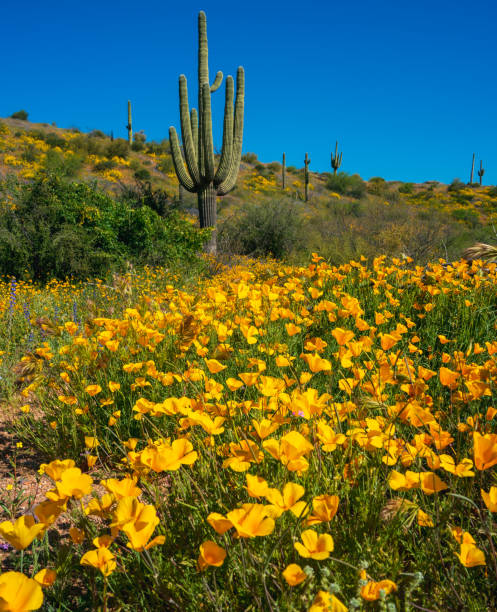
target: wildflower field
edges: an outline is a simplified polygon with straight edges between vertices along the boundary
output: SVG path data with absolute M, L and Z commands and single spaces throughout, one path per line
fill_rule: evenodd
M 271 611 L 414 610 L 496 610 L 497 576 L 497 410 L 493 399 L 497 377 L 496 264 L 439 262 L 421 268 L 408 259 L 356 260 L 337 267 L 314 255 L 305 267 L 245 260 L 228 268 L 219 267 L 187 285 L 163 269 L 129 273 L 110 282 L 53 283 L 41 288 L 28 283 L 4 282 L 0 287 L 2 413 L 13 433 L 10 471 L 2 489 L 0 610 L 267 610 Z M 27 493 L 17 461 L 28 452 L 37 463 L 30 473 L 37 486 Z

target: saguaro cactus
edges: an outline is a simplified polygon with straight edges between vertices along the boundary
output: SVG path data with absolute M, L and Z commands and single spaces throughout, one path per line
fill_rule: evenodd
M 198 17 L 198 36 L 199 40 L 198 61 L 198 112 L 193 108 L 189 112 L 189 107 L 186 76 L 180 74 L 179 81 L 180 112 L 181 130 L 184 152 L 184 160 L 181 151 L 177 134 L 173 126 L 169 131 L 172 157 L 178 180 L 187 191 L 197 193 L 200 227 L 214 227 L 210 242 L 206 246 L 206 252 L 216 253 L 216 197 L 225 195 L 234 188 L 238 174 L 241 157 L 243 133 L 244 93 L 244 70 L 240 66 L 237 72 L 236 95 L 233 113 L 234 83 L 232 76 L 226 77 L 226 86 L 222 149 L 218 168 L 214 167 L 214 152 L 212 131 L 211 94 L 219 88 L 223 77 L 222 72 L 218 72 L 213 84 L 209 84 L 208 53 L 206 17 L 202 10 Z
M 285 153 L 283 153 L 282 160 L 282 186 L 284 190 L 286 186 L 286 157 Z
M 334 175 L 336 175 L 337 171 L 341 165 L 342 159 L 342 153 L 341 151 L 338 155 L 338 143 L 336 140 L 335 154 L 331 153 L 331 165 L 334 171 Z
M 129 145 L 131 145 L 133 141 L 132 123 L 131 104 L 131 103 L 128 99 L 128 124 L 125 126 L 128 132 L 128 141 Z
M 485 170 L 482 165 L 482 161 L 480 159 L 480 168 L 478 171 L 479 181 L 480 185 L 482 185 L 482 181 Z
M 474 174 L 475 154 L 476 153 L 473 153 L 472 162 L 471 172 L 470 177 L 470 184 L 474 183 L 473 182 Z
M 308 167 L 311 161 L 308 157 L 308 153 L 306 151 L 305 156 L 305 161 L 304 159 L 305 168 L 304 172 L 305 194 L 305 200 L 307 203 L 308 199 L 308 192 L 309 178 L 309 174 Z

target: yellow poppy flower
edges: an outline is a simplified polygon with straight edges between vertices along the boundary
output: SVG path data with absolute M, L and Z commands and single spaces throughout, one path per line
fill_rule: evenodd
M 308 577 L 298 564 L 289 564 L 282 573 L 287 583 L 291 586 L 295 586 L 301 583 Z
M 36 523 L 32 515 L 25 515 L 20 517 L 13 523 L 11 521 L 7 521 L 0 523 L 0 536 L 18 550 L 22 550 L 28 547 L 37 536 L 45 530 L 46 526 L 44 523 Z
M 226 556 L 226 551 L 211 540 L 206 540 L 200 546 L 200 554 L 198 560 L 198 567 L 201 572 L 209 566 L 220 567 L 223 563 Z
M 0 575 L 0 610 L 15 612 L 26 612 L 39 609 L 43 603 L 43 594 L 41 586 L 34 580 L 29 578 L 23 574 L 18 572 L 10 571 Z
M 475 467 L 479 470 L 483 471 L 497 464 L 497 434 L 488 434 L 482 435 L 478 432 L 474 432 L 473 437 L 474 446 L 473 450 Z
M 43 569 L 37 573 L 33 578 L 38 584 L 43 587 L 47 587 L 52 586 L 55 581 L 56 577 L 56 572 L 51 569 Z
M 274 529 L 275 524 L 273 519 L 268 517 L 268 507 L 260 504 L 252 504 L 248 503 L 237 509 L 231 511 L 227 513 L 227 519 L 230 521 L 240 537 L 247 538 L 269 535 Z
M 481 494 L 484 502 L 489 511 L 493 512 L 497 512 L 497 487 L 492 486 L 487 494 L 482 488 L 481 490 Z
M 322 534 L 318 535 L 314 530 L 309 529 L 302 532 L 301 536 L 302 542 L 298 542 L 294 543 L 294 547 L 301 556 L 305 558 L 310 558 L 318 560 L 323 560 L 329 557 L 330 553 L 334 550 L 334 544 L 332 536 L 329 534 Z

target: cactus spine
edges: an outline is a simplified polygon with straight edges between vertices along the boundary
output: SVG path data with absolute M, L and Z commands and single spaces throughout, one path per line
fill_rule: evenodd
M 216 254 L 216 197 L 225 195 L 234 188 L 238 174 L 241 157 L 243 133 L 244 95 L 244 70 L 240 66 L 237 71 L 236 94 L 233 113 L 234 89 L 234 82 L 231 76 L 226 77 L 226 86 L 222 149 L 218 168 L 214 168 L 214 152 L 212 131 L 211 94 L 220 87 L 223 77 L 222 72 L 218 72 L 213 84 L 209 85 L 207 30 L 205 13 L 201 11 L 198 17 L 198 114 L 196 109 L 189 110 L 187 81 L 183 74 L 179 78 L 180 117 L 184 153 L 183 157 L 175 128 L 171 126 L 169 131 L 172 157 L 178 180 L 187 191 L 197 193 L 200 227 L 210 227 L 214 228 L 210 242 L 206 246 L 206 252 Z
M 309 174 L 308 167 L 311 161 L 308 157 L 308 153 L 306 151 L 305 156 L 305 161 L 304 159 L 305 168 L 304 173 L 305 193 L 305 200 L 307 203 L 308 199 L 308 194 L 309 178 Z
M 485 170 L 482 165 L 482 160 L 480 160 L 480 168 L 478 171 L 479 181 L 480 185 L 482 185 L 482 181 Z
M 475 156 L 475 153 L 473 153 L 472 162 L 471 172 L 470 177 L 470 184 L 474 183 L 473 182 L 474 174 Z
M 282 186 L 284 190 L 286 186 L 286 157 L 285 153 L 283 153 L 282 162 Z
M 129 145 L 131 145 L 133 140 L 132 123 L 131 104 L 131 103 L 128 99 L 128 124 L 125 126 L 128 132 L 128 141 Z
M 334 171 L 334 175 L 336 175 L 337 171 L 341 165 L 342 159 L 342 153 L 341 151 L 338 155 L 338 143 L 336 140 L 335 154 L 331 153 L 331 165 Z

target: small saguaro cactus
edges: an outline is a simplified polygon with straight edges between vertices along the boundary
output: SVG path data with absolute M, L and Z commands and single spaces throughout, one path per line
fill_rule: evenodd
M 482 185 L 482 181 L 484 173 L 485 173 L 485 169 L 484 169 L 482 164 L 482 160 L 480 160 L 480 168 L 478 171 L 479 181 L 480 185 Z
M 311 161 L 308 157 L 308 153 L 306 151 L 305 155 L 305 159 L 304 161 L 305 167 L 304 172 L 305 194 L 305 200 L 307 203 L 308 199 L 308 194 L 309 178 L 309 174 L 308 167 Z
M 474 183 L 473 182 L 474 176 L 475 155 L 475 153 L 473 153 L 472 159 L 472 163 L 470 177 L 470 184 Z
M 282 188 L 285 189 L 286 185 L 286 157 L 285 153 L 283 153 L 282 160 Z
M 335 154 L 331 153 L 331 165 L 334 171 L 335 176 L 336 174 L 338 169 L 340 168 L 342 160 L 342 152 L 338 153 L 338 141 L 336 141 Z
M 133 141 L 132 123 L 131 104 L 131 103 L 128 99 L 128 124 L 125 126 L 128 132 L 128 142 L 130 147 Z
M 186 77 L 182 74 L 179 78 L 180 115 L 182 139 L 184 150 L 183 157 L 175 127 L 169 129 L 172 158 L 178 179 L 186 191 L 197 194 L 200 228 L 210 227 L 214 228 L 210 241 L 205 248 L 208 253 L 215 254 L 217 246 L 215 229 L 217 216 L 216 198 L 227 194 L 234 188 L 238 174 L 241 158 L 243 131 L 244 97 L 244 70 L 240 66 L 237 71 L 236 98 L 234 103 L 234 82 L 231 76 L 226 77 L 226 87 L 222 150 L 217 170 L 215 164 L 212 129 L 211 94 L 220 87 L 223 77 L 222 72 L 218 72 L 212 86 L 209 82 L 207 32 L 205 12 L 201 11 L 198 17 L 199 62 L 198 69 L 198 115 L 196 108 L 189 111 L 189 107 Z

